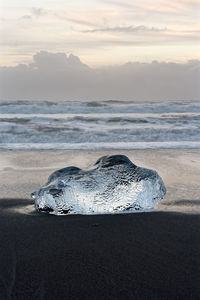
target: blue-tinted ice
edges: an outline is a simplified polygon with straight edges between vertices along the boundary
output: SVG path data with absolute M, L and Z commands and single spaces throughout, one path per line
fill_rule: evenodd
M 136 166 L 125 155 L 114 155 L 110 156 L 104 156 L 97 160 L 97 161 L 91 169 L 83 170 L 76 167 L 66 167 L 51 174 L 46 184 L 40 189 L 31 195 L 35 200 L 35 206 L 36 210 L 58 215 L 63 214 L 95 214 L 131 212 L 153 210 L 162 199 L 166 192 L 165 186 L 161 178 L 156 171 Z

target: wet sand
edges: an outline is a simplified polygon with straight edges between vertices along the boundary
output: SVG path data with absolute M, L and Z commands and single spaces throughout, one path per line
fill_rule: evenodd
M 85 167 L 94 162 L 99 156 L 118 152 L 112 151 L 0 151 L 0 185 L 1 189 L 0 204 L 0 238 L 1 242 L 0 251 L 0 299 L 199 299 L 200 289 L 200 189 L 199 181 L 200 175 L 200 151 L 194 150 L 166 150 L 154 151 L 150 150 L 138 151 L 120 151 L 121 154 L 128 155 L 131 160 L 138 165 L 155 169 L 162 176 L 167 188 L 167 194 L 156 212 L 148 213 L 117 215 L 79 216 L 63 216 L 59 217 L 35 213 L 29 194 L 45 182 L 49 174 L 56 169 L 70 165 Z

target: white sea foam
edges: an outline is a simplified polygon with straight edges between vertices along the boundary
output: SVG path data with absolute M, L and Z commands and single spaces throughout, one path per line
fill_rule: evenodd
M 107 143 L 103 142 L 93 143 L 86 143 L 88 142 L 82 143 L 17 143 L 19 144 L 13 143 L 4 143 L 0 144 L 0 149 L 19 150 L 88 150 L 111 149 L 127 150 L 138 149 L 200 149 L 200 141 L 196 142 L 187 142 L 189 141 L 178 142 L 172 141 L 174 142 L 136 142 L 132 143 L 124 142 Z

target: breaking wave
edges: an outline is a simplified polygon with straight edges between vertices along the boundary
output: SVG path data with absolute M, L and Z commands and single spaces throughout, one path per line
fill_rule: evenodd
M 179 103 L 175 102 L 165 103 L 137 103 L 114 101 L 88 102 L 64 102 L 60 103 L 35 101 L 36 102 L 20 101 L 4 102 L 0 103 L 0 149 L 49 149 L 90 149 L 105 149 L 110 148 L 120 149 L 123 145 L 126 149 L 149 148 L 199 148 L 200 138 L 200 104 L 197 102 L 187 102 Z

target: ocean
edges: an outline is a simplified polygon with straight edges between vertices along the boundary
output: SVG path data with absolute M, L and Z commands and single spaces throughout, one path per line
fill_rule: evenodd
M 196 101 L 174 102 L 131 102 L 119 101 L 77 102 L 79 101 L 67 102 L 29 101 L 1 101 L 0 106 L 0 149 L 25 150 L 32 149 L 42 150 L 53 149 L 88 149 L 86 150 L 114 149 L 200 149 L 200 102 Z

